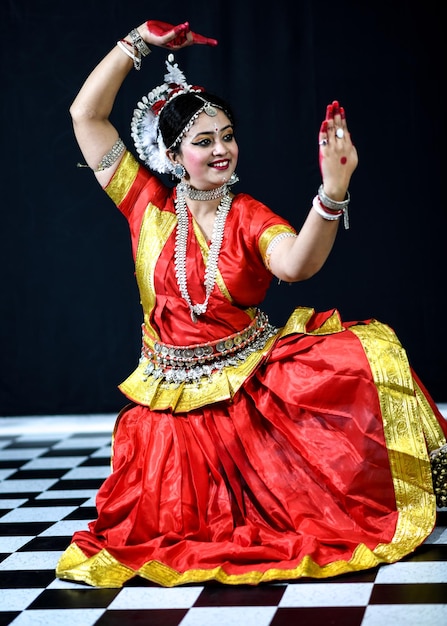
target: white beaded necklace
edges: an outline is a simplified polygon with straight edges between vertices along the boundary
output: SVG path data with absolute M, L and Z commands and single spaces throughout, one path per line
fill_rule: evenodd
M 196 324 L 198 316 L 206 312 L 209 299 L 215 285 L 218 263 L 226 219 L 232 203 L 232 199 L 228 192 L 224 195 L 217 209 L 213 227 L 211 244 L 204 275 L 205 299 L 201 304 L 193 304 L 188 291 L 186 269 L 186 252 L 188 236 L 188 217 L 185 191 L 178 184 L 175 206 L 178 221 L 176 235 L 174 262 L 177 281 L 182 297 L 189 306 L 192 321 Z

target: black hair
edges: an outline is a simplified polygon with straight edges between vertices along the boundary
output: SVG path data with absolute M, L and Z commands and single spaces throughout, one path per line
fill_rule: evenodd
M 191 92 L 175 96 L 163 109 L 160 114 L 159 121 L 159 127 L 165 146 L 169 148 L 172 146 L 173 152 L 178 152 L 179 145 L 173 147 L 173 145 L 195 113 L 205 104 L 201 98 L 213 104 L 222 109 L 234 127 L 235 121 L 233 112 L 229 104 L 219 97 L 213 94 L 206 92 L 199 92 L 199 97 Z

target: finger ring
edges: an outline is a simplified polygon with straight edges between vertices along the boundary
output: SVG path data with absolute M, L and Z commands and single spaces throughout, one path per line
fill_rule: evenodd
M 328 143 L 327 139 L 322 139 L 319 143 L 320 146 L 326 146 Z
M 341 139 L 342 138 L 344 137 L 344 131 L 343 129 L 339 127 L 336 131 L 336 137 Z

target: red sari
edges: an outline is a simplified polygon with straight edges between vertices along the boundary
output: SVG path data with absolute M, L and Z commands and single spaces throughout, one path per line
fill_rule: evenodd
M 106 191 L 129 221 L 144 318 L 142 356 L 137 369 L 119 386 L 131 402 L 119 415 L 113 435 L 112 472 L 97 493 L 98 516 L 87 531 L 78 531 L 57 565 L 58 577 L 104 587 L 119 587 L 136 574 L 165 586 L 214 580 L 229 584 L 250 584 L 303 577 L 327 577 L 393 562 L 412 552 L 431 533 L 437 513 L 428 454 L 446 443 L 447 424 L 409 365 L 406 354 L 392 330 L 376 320 L 343 323 L 336 310 L 319 313 L 303 306 L 295 309 L 283 329 L 273 329 L 249 354 L 195 382 L 170 383 L 148 370 L 148 356 L 159 346 L 211 345 L 251 326 L 271 280 L 266 254 L 269 242 L 281 232 L 294 232 L 288 223 L 248 195 L 236 194 L 227 219 L 216 284 L 206 313 L 194 324 L 178 288 L 173 265 L 176 218 L 173 201 L 174 193 L 126 153 Z M 203 281 L 208 245 L 191 215 L 187 254 L 188 289 L 193 302 L 204 301 Z

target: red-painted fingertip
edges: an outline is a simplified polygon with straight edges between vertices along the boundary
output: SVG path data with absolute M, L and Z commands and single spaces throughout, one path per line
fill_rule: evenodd
M 345 109 L 342 107 L 340 107 L 340 114 L 342 119 L 346 119 Z
M 174 31 L 175 35 L 177 35 L 188 31 L 189 30 L 189 26 L 188 22 L 184 22 L 186 23 L 180 24 L 174 27 Z
M 213 46 L 217 45 L 217 40 L 206 37 L 202 35 L 196 33 L 192 33 L 193 39 L 193 43 Z
M 326 119 L 333 119 L 334 114 L 333 109 L 333 105 L 331 104 L 327 106 L 326 113 Z
M 325 120 L 321 123 L 320 132 L 325 133 L 326 133 L 328 128 L 328 124 L 327 120 Z

